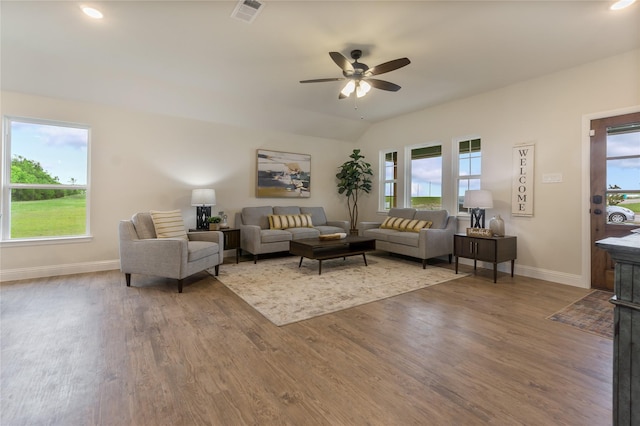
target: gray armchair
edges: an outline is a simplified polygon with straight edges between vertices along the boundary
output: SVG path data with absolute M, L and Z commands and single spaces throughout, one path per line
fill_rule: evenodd
M 131 286 L 131 274 L 143 274 L 178 279 L 178 292 L 182 293 L 183 279 L 198 272 L 214 267 L 216 277 L 219 271 L 219 266 L 223 261 L 223 233 L 218 231 L 187 233 L 188 239 L 180 238 L 157 238 L 153 221 L 150 213 L 136 213 L 131 220 L 122 220 L 119 224 L 120 269 L 125 275 L 126 285 Z

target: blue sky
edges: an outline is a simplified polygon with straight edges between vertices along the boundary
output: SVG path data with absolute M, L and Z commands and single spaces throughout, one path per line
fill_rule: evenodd
M 636 190 L 640 189 L 640 132 L 633 132 L 607 136 L 607 157 L 638 156 L 635 158 L 629 159 L 607 160 L 607 186 L 616 185 L 623 189 Z
M 58 177 L 61 184 L 71 184 L 71 179 L 75 179 L 76 184 L 87 185 L 87 169 L 88 129 L 84 128 L 65 127 L 43 124 L 38 124 L 12 121 L 11 132 L 11 151 L 12 158 L 19 155 L 33 161 L 39 162 L 45 171 L 53 177 Z

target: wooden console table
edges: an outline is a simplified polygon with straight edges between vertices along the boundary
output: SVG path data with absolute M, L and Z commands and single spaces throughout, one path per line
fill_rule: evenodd
M 640 234 L 635 234 L 620 238 L 612 237 L 595 242 L 597 246 L 607 251 L 615 262 L 615 272 L 614 295 L 610 301 L 615 305 L 614 312 L 613 371 L 613 425 L 617 426 L 621 425 L 630 426 L 640 424 L 640 387 L 638 383 L 640 368 L 640 305 Z
M 468 236 L 465 234 L 454 234 L 455 273 L 458 274 L 459 257 L 474 259 L 474 270 L 476 270 L 478 260 L 493 263 L 493 282 L 497 283 L 497 264 L 506 261 L 511 261 L 511 277 L 514 277 L 514 264 L 517 257 L 517 240 L 516 236 L 490 237 L 485 238 Z

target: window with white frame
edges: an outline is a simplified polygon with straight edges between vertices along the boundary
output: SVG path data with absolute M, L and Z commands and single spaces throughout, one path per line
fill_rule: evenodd
M 468 213 L 466 208 L 463 208 L 464 195 L 466 190 L 476 190 L 481 189 L 481 138 L 475 138 L 473 139 L 462 140 L 457 142 L 458 155 L 457 202 L 457 209 L 458 213 Z
M 4 172 L 2 178 L 3 203 L 2 208 L 2 240 L 45 239 L 85 236 L 89 235 L 88 224 L 89 159 L 90 131 L 89 126 L 43 120 L 13 117 L 4 117 Z
M 380 204 L 381 210 L 386 211 L 397 206 L 397 193 L 398 171 L 398 155 L 397 151 L 390 151 L 388 152 L 382 152 L 381 159 L 382 164 L 381 169 L 384 171 L 382 185 L 383 191 L 381 191 Z
M 406 187 L 409 203 L 405 200 L 406 207 L 411 207 L 419 209 L 433 210 L 442 209 L 442 147 L 439 143 L 432 145 L 424 145 L 407 148 L 409 164 L 408 170 L 410 178 L 406 180 L 407 187 Z

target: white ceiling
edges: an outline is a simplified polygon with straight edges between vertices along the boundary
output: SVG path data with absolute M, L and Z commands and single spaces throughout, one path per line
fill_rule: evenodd
M 102 10 L 105 19 L 97 21 L 82 15 L 79 2 L 71 1 L 1 1 L 1 86 L 5 90 L 100 103 L 216 122 L 354 141 L 374 122 L 640 48 L 640 3 L 618 12 L 609 11 L 610 1 L 311 1 L 264 1 L 264 7 L 252 24 L 231 18 L 236 1 L 122 1 L 84 2 Z M 353 99 L 337 100 L 343 82 L 300 84 L 303 79 L 341 77 L 341 72 L 327 52 L 338 51 L 348 57 L 354 47 L 364 50 L 360 61 L 372 66 L 401 57 L 409 57 L 411 65 L 377 77 L 403 86 L 399 92 L 373 90 L 356 105 Z

